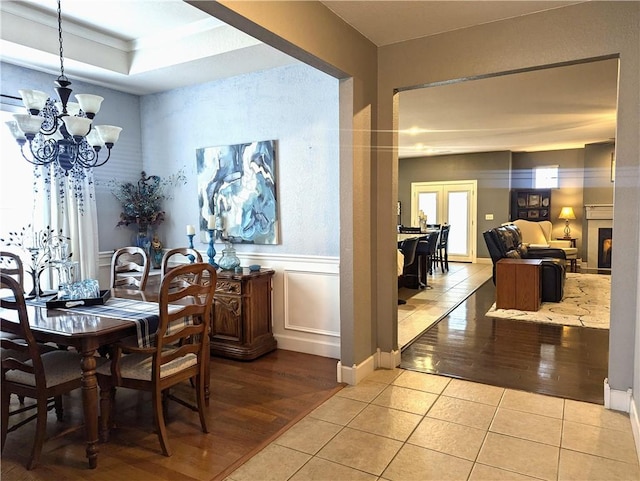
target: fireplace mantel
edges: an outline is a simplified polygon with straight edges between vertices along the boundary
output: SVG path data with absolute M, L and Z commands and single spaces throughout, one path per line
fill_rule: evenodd
M 613 219 L 613 204 L 585 204 L 586 218 L 587 220 L 604 219 Z

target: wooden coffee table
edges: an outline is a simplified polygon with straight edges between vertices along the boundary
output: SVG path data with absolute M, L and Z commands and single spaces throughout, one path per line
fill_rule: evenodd
M 498 260 L 496 267 L 496 309 L 515 309 L 527 311 L 536 311 L 540 308 L 541 298 L 541 271 L 542 259 L 509 259 Z

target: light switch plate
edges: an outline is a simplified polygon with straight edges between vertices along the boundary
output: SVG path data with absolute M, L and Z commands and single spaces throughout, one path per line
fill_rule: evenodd
M 494 220 L 494 215 L 492 214 L 485 214 L 485 220 Z

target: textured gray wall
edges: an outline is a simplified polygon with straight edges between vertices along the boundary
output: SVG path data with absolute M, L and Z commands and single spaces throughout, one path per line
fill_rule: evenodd
M 108 163 L 94 170 L 99 228 L 99 250 L 105 251 L 131 244 L 135 232 L 132 228 L 116 227 L 121 207 L 104 183 L 111 179 L 137 181 L 143 168 L 149 174 L 167 176 L 185 166 L 189 183 L 172 191 L 174 198 L 165 202 L 166 220 L 158 229 L 162 241 L 167 248 L 186 245 L 186 224 L 197 224 L 198 208 L 195 172 L 195 152 L 196 148 L 272 139 L 277 139 L 276 167 L 280 225 L 280 244 L 275 246 L 239 246 L 238 250 L 326 256 L 339 256 L 339 168 L 338 81 L 306 65 L 300 64 L 142 97 L 72 80 L 73 93 L 94 93 L 105 98 L 95 124 L 114 124 L 124 128 Z M 2 94 L 17 96 L 20 88 L 38 89 L 54 95 L 54 75 L 1 63 Z M 206 250 L 204 245 L 195 246 Z
M 563 206 L 572 206 L 577 220 L 570 221 L 571 235 L 577 238 L 577 246 L 580 253 L 583 246 L 582 223 L 584 207 L 583 194 L 584 164 L 584 148 L 550 151 L 514 153 L 512 165 L 512 188 L 533 188 L 533 168 L 554 165 L 558 165 L 558 189 L 552 189 L 550 215 L 553 226 L 552 235 L 556 237 L 564 235 L 564 221 L 557 218 Z
M 398 197 L 403 207 L 402 221 L 408 225 L 410 221 L 411 189 L 411 182 L 429 182 L 467 180 L 478 180 L 477 205 L 477 257 L 490 257 L 482 235 L 483 231 L 508 221 L 509 209 L 509 181 L 511 152 L 497 152 L 465 154 L 415 158 L 400 159 L 398 177 Z M 494 214 L 494 220 L 489 221 L 485 220 L 485 214 Z
M 277 141 L 276 172 L 278 211 L 280 222 L 279 245 L 236 245 L 238 252 L 269 252 L 339 257 L 339 172 L 338 81 L 306 65 L 298 64 L 147 96 L 141 99 L 143 162 L 146 171 L 161 175 L 168 175 L 185 166 L 189 183 L 175 190 L 175 198 L 166 202 L 167 220 L 160 228 L 163 242 L 170 247 L 186 244 L 185 225 L 197 225 L 199 217 L 197 191 L 195 153 L 198 148 L 273 139 Z M 196 243 L 197 248 L 206 249 L 205 245 Z

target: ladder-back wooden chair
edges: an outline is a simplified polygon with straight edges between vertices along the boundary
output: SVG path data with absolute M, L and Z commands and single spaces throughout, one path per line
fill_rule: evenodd
M 195 249 L 187 247 L 183 247 L 181 248 L 175 248 L 168 251 L 164 254 L 161 264 L 161 278 L 163 279 L 169 271 L 177 266 L 170 266 L 171 259 L 179 258 L 181 263 L 202 263 L 203 261 L 202 255 Z
M 2 390 L 0 398 L 2 411 L 1 418 L 1 447 L 3 451 L 8 433 L 13 431 L 30 421 L 36 418 L 36 430 L 30 456 L 27 465 L 27 469 L 32 469 L 37 465 L 46 436 L 47 414 L 51 406 L 48 400 L 54 397 L 57 417 L 60 421 L 62 417 L 62 395 L 81 387 L 81 376 L 80 357 L 76 352 L 57 350 L 42 353 L 42 346 L 37 343 L 30 328 L 23 290 L 15 279 L 3 273 L 0 276 L 0 288 L 11 290 L 14 299 L 6 298 L 0 299 L 0 308 L 15 311 L 16 316 L 1 318 L 1 330 L 16 337 L 0 337 L 1 363 L 1 378 Z M 9 428 L 10 406 L 10 397 L 12 393 L 36 400 L 36 414 L 14 425 Z
M 149 274 L 150 266 L 148 256 L 145 250 L 139 247 L 130 246 L 121 248 L 115 251 L 112 257 L 111 266 L 111 288 L 120 287 L 127 287 L 143 291 L 146 286 Z
M 180 266 L 170 270 L 162 280 L 159 297 L 159 325 L 156 333 L 154 346 L 146 348 L 120 344 L 114 346 L 111 364 L 100 367 L 96 372 L 100 387 L 101 437 L 104 442 L 108 440 L 110 423 L 115 397 L 115 389 L 121 387 L 152 392 L 152 408 L 157 432 L 163 454 L 167 456 L 171 455 L 164 418 L 163 400 L 177 400 L 167 391 L 173 386 L 186 380 L 195 379 L 197 406 L 191 408 L 198 411 L 203 432 L 207 433 L 205 409 L 205 379 L 208 374 L 209 350 L 209 328 L 217 277 L 215 269 L 207 263 L 195 263 Z M 190 276 L 199 281 L 184 281 Z M 179 287 L 173 287 L 179 278 Z M 182 404 L 188 404 L 183 400 L 178 400 Z
M 4 274 L 11 276 L 17 281 L 21 289 L 24 291 L 24 273 L 22 261 L 18 255 L 14 253 L 6 251 L 0 251 L 0 271 Z

